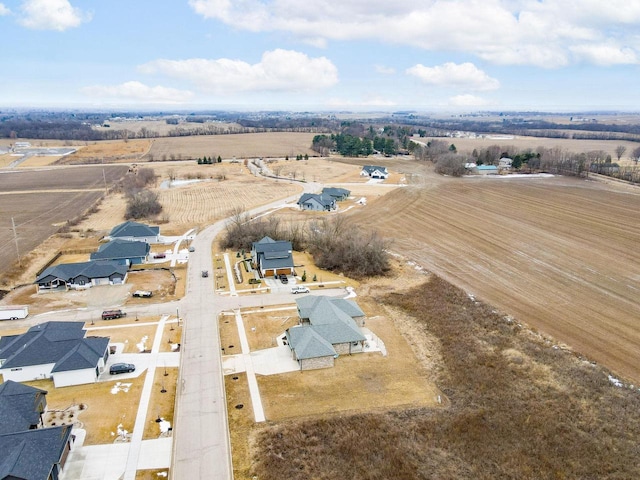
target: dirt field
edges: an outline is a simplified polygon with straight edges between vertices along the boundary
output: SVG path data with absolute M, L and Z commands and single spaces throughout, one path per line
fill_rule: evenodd
M 518 179 L 465 178 L 459 179 L 435 177 L 426 168 L 421 174 L 423 187 L 398 189 L 387 195 L 377 208 L 355 210 L 354 219 L 377 229 L 393 239 L 393 249 L 503 311 L 569 345 L 590 358 L 606 365 L 620 375 L 635 382 L 640 382 L 640 331 L 637 327 L 640 309 L 637 297 L 640 286 L 640 262 L 636 253 L 640 239 L 640 189 L 610 186 L 588 181 L 561 177 Z
M 149 151 L 152 141 L 147 139 L 134 139 L 126 141 L 111 141 L 87 142 L 78 148 L 78 151 L 70 155 L 64 157 L 57 163 L 71 165 L 100 163 L 98 164 L 119 163 L 127 162 L 132 163 L 139 162 L 142 157 Z

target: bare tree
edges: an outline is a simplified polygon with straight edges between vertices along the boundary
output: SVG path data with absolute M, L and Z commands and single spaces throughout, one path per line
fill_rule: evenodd
M 626 151 L 627 150 L 626 146 L 622 145 L 618 145 L 615 150 L 618 162 L 619 162 L 622 156 Z
M 636 165 L 637 165 L 639 160 L 640 160 L 640 146 L 634 149 L 632 155 L 633 155 L 633 159 Z

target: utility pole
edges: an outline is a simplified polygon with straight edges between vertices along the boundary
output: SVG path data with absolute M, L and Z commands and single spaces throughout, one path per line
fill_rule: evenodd
M 21 262 L 21 257 L 20 257 L 18 241 L 16 228 L 15 224 L 14 217 L 11 218 L 12 222 L 12 227 L 13 231 L 16 250 L 19 266 L 22 267 Z

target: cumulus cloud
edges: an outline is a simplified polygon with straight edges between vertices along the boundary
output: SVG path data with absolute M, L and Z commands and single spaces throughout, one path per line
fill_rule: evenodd
M 468 94 L 463 94 L 449 98 L 448 104 L 451 106 L 462 107 L 478 107 L 490 105 L 488 101 L 480 97 L 474 95 Z
M 2 3 L 0 3 L 0 16 L 2 16 L 9 15 L 11 12 L 8 7 L 7 7 Z
M 241 60 L 225 59 L 198 59 L 176 60 L 159 59 L 140 66 L 139 71 L 148 74 L 162 73 L 171 77 L 192 82 L 204 91 L 220 93 L 247 92 L 251 91 L 272 92 L 311 91 L 331 87 L 338 82 L 337 68 L 326 57 L 310 58 L 301 52 L 277 49 L 263 54 L 259 63 L 251 64 Z
M 182 103 L 192 98 L 193 93 L 189 91 L 181 90 L 160 86 L 149 86 L 137 81 L 130 81 L 117 85 L 97 85 L 85 87 L 82 91 L 86 95 L 92 97 L 107 98 L 125 100 L 129 101 L 132 100 L 144 103 Z
M 491 77 L 471 63 L 467 62 L 460 64 L 448 62 L 442 65 L 431 67 L 418 64 L 406 70 L 407 74 L 417 77 L 426 84 L 442 87 L 462 88 L 472 90 L 496 90 L 500 85 L 498 80 Z
M 581 59 L 586 62 L 602 66 L 609 66 L 619 64 L 638 64 L 638 54 L 633 50 L 627 47 L 622 47 L 611 44 L 593 44 L 591 45 L 577 45 L 571 49 L 577 58 Z
M 72 6 L 68 0 L 24 0 L 21 7 L 22 17 L 19 21 L 20 24 L 30 29 L 63 31 L 78 26 L 82 23 L 91 20 L 91 15 L 80 10 Z
M 333 40 L 358 40 L 367 39 L 434 50 L 461 51 L 498 64 L 532 65 L 550 68 L 559 67 L 578 61 L 598 60 L 587 56 L 575 57 L 575 47 L 581 45 L 615 43 L 628 46 L 634 53 L 640 50 L 640 42 L 635 32 L 640 19 L 640 3 L 626 0 L 582 0 L 578 3 L 574 0 L 457 0 L 439 1 L 407 0 L 400 3 L 383 0 L 341 0 L 339 9 L 329 0 L 317 0 L 310 2 L 295 0 L 190 0 L 189 4 L 196 13 L 206 18 L 220 21 L 239 29 L 254 31 L 283 31 L 316 45 Z M 630 57 L 624 54 L 616 57 L 610 62 L 627 63 Z

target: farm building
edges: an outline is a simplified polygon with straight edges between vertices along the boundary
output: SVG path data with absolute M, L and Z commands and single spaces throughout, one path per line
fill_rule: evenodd
M 261 277 L 266 277 L 280 275 L 294 275 L 294 267 L 291 242 L 287 241 L 275 241 L 269 237 L 265 237 L 258 242 L 253 242 L 251 254 L 253 266 L 258 270 Z
M 0 461 L 0 474 L 3 479 L 56 480 L 60 479 L 67 458 L 71 449 L 72 438 L 71 434 L 72 424 L 53 427 L 36 429 L 4 434 L 0 433 L 0 450 L 2 454 Z
M 349 196 L 351 192 L 348 190 L 343 188 L 329 187 L 324 187 L 321 193 L 325 195 L 329 196 L 333 198 L 337 201 L 342 201 L 346 200 Z
M 113 227 L 108 236 L 111 240 L 116 239 L 131 241 L 137 241 L 154 244 L 155 243 L 161 243 L 159 231 L 159 226 L 154 226 L 152 227 L 141 223 L 130 221 L 128 221 Z
M 124 265 L 128 266 L 136 264 L 141 264 L 146 262 L 150 251 L 150 247 L 149 243 L 137 241 L 132 241 L 116 239 L 100 246 L 97 252 L 91 253 L 90 260 L 106 260 L 114 262 L 120 265 Z
M 332 197 L 323 193 L 324 194 L 315 194 L 305 193 L 300 198 L 297 203 L 302 210 L 321 211 L 331 211 L 336 209 L 336 200 Z
M 12 380 L 18 382 L 52 378 L 56 387 L 85 384 L 96 382 L 100 373 L 104 370 L 109 354 L 108 345 L 109 337 L 85 337 L 84 322 L 60 322 L 52 321 L 32 327 L 24 334 L 0 337 L 0 371 L 5 381 Z
M 494 165 L 477 165 L 476 167 L 471 170 L 471 172 L 480 175 L 493 175 L 498 174 L 498 167 Z
M 362 176 L 367 176 L 373 179 L 384 179 L 388 178 L 389 174 L 386 167 L 380 166 L 368 165 L 364 165 L 360 174 Z
M 348 354 L 361 352 L 365 338 L 357 324 L 364 320 L 365 314 L 356 303 L 350 300 L 321 296 L 308 296 L 296 300 L 300 324 L 288 329 L 285 334 L 294 359 L 298 361 L 301 370 L 305 370 L 332 367 L 336 358 L 341 354 Z
M 35 282 L 38 286 L 38 292 L 40 293 L 58 290 L 77 289 L 82 289 L 100 285 L 114 285 L 126 283 L 128 267 L 113 261 L 103 260 L 96 260 L 87 262 L 73 263 L 55 265 L 47 268 L 38 276 Z
M 498 169 L 501 170 L 510 170 L 512 166 L 513 160 L 513 159 L 506 157 L 504 157 L 499 159 Z

